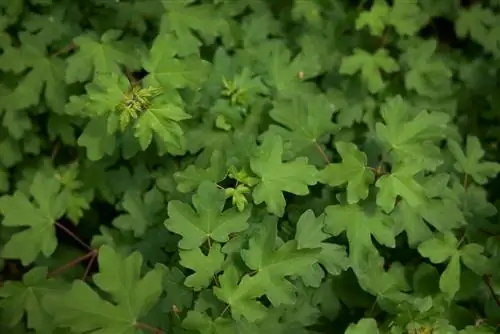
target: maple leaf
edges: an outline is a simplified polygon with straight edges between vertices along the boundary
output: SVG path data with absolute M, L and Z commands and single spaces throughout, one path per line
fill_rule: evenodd
M 122 230 L 128 230 L 133 231 L 134 235 L 137 237 L 143 236 L 149 226 L 153 226 L 160 212 L 164 206 L 164 196 L 158 189 L 154 188 L 144 194 L 132 189 L 126 191 L 123 197 L 122 203 L 123 209 L 127 211 L 127 213 L 117 216 L 112 222 L 114 226 Z
M 452 85 L 451 80 L 453 72 L 446 63 L 445 60 L 437 58 L 434 54 L 437 48 L 437 41 L 433 39 L 420 42 L 414 46 L 410 46 L 404 53 L 401 58 L 408 66 L 409 68 L 405 75 L 405 84 L 408 89 L 412 89 L 421 95 L 431 97 L 449 96 L 452 92 Z
M 367 157 L 365 153 L 359 150 L 354 143 L 338 142 L 334 143 L 336 148 L 342 158 L 342 163 L 329 163 L 319 174 L 320 182 L 325 183 L 333 187 L 347 183 L 347 202 L 352 205 L 362 199 L 366 199 L 369 193 L 369 185 L 375 180 L 375 172 L 367 166 Z
M 259 55 L 267 68 L 268 78 L 266 82 L 276 89 L 279 97 L 289 98 L 295 96 L 310 97 L 312 90 L 311 86 L 307 86 L 303 81 L 311 79 L 317 76 L 322 72 L 321 64 L 317 52 L 308 52 L 304 50 L 298 54 L 292 55 L 291 51 L 283 43 L 279 43 L 272 41 L 267 48 L 261 51 Z
M 7 325 L 11 328 L 20 323 L 25 315 L 28 328 L 43 332 L 50 332 L 54 330 L 54 326 L 51 320 L 51 315 L 46 312 L 42 305 L 42 298 L 47 295 L 56 294 L 61 291 L 61 281 L 54 279 L 47 279 L 47 268 L 43 267 L 35 267 L 23 275 L 22 282 L 12 281 L 5 282 L 0 288 L 0 308 L 4 313 L 2 318 L 7 321 Z
M 393 26 L 400 35 L 413 36 L 418 33 L 419 30 L 428 23 L 430 17 L 427 12 L 423 11 L 418 0 L 405 0 L 404 2 L 398 1 L 394 2 L 386 21 Z
M 404 101 L 402 97 L 398 96 L 388 99 L 381 109 L 381 113 L 384 123 L 380 122 L 376 123 L 375 127 L 377 138 L 382 142 L 385 147 L 386 152 L 389 152 L 397 161 L 427 169 L 433 170 L 443 162 L 441 151 L 435 142 L 445 137 L 449 124 L 450 116 L 443 112 L 432 112 L 422 111 L 412 118 L 411 108 L 409 104 Z
M 223 180 L 226 174 L 226 159 L 222 151 L 216 150 L 215 149 L 211 157 L 209 166 L 206 168 L 201 168 L 197 165 L 190 165 L 185 169 L 183 171 L 174 173 L 174 178 L 177 184 L 177 190 L 184 193 L 190 192 L 196 189 L 204 181 L 209 181 L 215 183 L 217 183 Z
M 171 231 L 182 236 L 182 238 L 179 242 L 179 248 L 189 250 L 200 246 L 207 240 L 211 239 L 218 242 L 227 242 L 229 239 L 229 234 L 244 231 L 248 226 L 248 220 L 252 211 L 248 208 L 242 212 L 240 212 L 233 208 L 227 210 L 223 210 L 226 201 L 225 192 L 214 184 L 205 180 L 200 185 L 192 200 L 196 213 L 190 205 L 177 200 L 170 201 L 168 204 L 168 213 L 169 217 L 165 222 L 166 228 Z
M 319 264 L 321 264 L 330 275 L 338 275 L 349 267 L 349 262 L 345 247 L 340 245 L 323 242 L 331 236 L 323 231 L 326 226 L 324 213 L 316 218 L 312 209 L 307 209 L 300 217 L 297 223 L 295 238 L 297 242 L 297 249 L 307 249 L 322 248 L 317 257 L 319 263 L 315 263 L 300 275 L 303 279 L 307 277 L 307 274 L 311 272 L 320 272 L 322 273 L 318 276 L 319 280 L 314 279 L 309 281 L 314 287 L 319 287 L 324 274 Z
M 56 173 L 56 177 L 60 180 L 62 189 L 61 194 L 65 199 L 66 206 L 65 209 L 66 216 L 76 225 L 80 219 L 84 214 L 84 210 L 90 209 L 90 204 L 94 197 L 94 193 L 93 189 L 85 188 L 83 182 L 78 179 L 79 175 L 79 164 L 74 163 L 59 169 Z
M 313 185 L 317 183 L 317 171 L 315 167 L 308 164 L 308 159 L 304 157 L 300 157 L 288 162 L 282 162 L 283 148 L 283 142 L 281 136 L 265 136 L 265 137 L 258 151 L 250 160 L 251 169 L 259 176 L 260 181 L 254 189 L 252 194 L 255 203 L 259 204 L 265 201 L 268 211 L 280 217 L 283 216 L 286 204 L 283 194 L 284 191 L 297 195 L 306 195 L 310 192 L 308 186 Z
M 100 268 L 99 273 L 95 274 L 93 280 L 98 288 L 109 294 L 111 301 L 104 299 L 86 283 L 80 280 L 75 280 L 69 291 L 56 295 L 48 295 L 43 298 L 43 307 L 53 315 L 54 322 L 62 327 L 70 328 L 74 333 L 112 333 L 135 334 L 137 321 L 150 310 L 162 292 L 162 272 L 156 269 L 148 271 L 141 279 L 142 256 L 137 252 L 132 253 L 129 257 L 124 257 L 115 252 L 110 246 L 104 245 L 99 249 L 98 262 Z
M 461 149 L 460 144 L 453 140 L 448 140 L 448 148 L 455 158 L 456 160 L 454 167 L 457 171 L 471 176 L 476 183 L 480 184 L 484 184 L 488 182 L 488 178 L 494 178 L 500 171 L 500 164 L 495 162 L 485 161 L 480 161 L 484 158 L 485 153 L 478 138 L 475 136 L 467 136 L 465 152 Z
M 406 202 L 407 201 L 402 199 L 391 213 L 391 217 L 393 217 L 396 224 L 397 228 L 405 231 L 408 239 L 408 244 L 412 247 L 417 245 L 426 240 L 430 239 L 433 235 L 431 230 L 425 222 L 421 212 L 427 212 L 425 207 L 419 210 L 416 210 Z M 438 226 L 439 231 L 447 230 L 442 226 Z M 447 224 L 448 220 L 446 214 L 443 219 Z M 436 204 L 439 206 L 441 204 L 440 201 Z
M 300 274 L 304 269 L 309 267 L 316 263 L 321 250 L 319 244 L 317 248 L 309 249 L 298 249 L 298 244 L 296 240 L 290 240 L 276 249 L 277 233 L 277 223 L 276 219 L 268 219 L 260 227 L 250 239 L 248 243 L 248 248 L 241 250 L 241 257 L 249 268 L 256 272 L 251 278 L 263 285 L 266 296 L 275 307 L 280 306 L 282 304 L 293 304 L 295 300 L 294 285 L 285 277 Z
M 179 253 L 180 259 L 179 264 L 194 271 L 194 273 L 187 277 L 185 281 L 185 285 L 192 288 L 196 291 L 198 291 L 209 286 L 211 281 L 213 280 L 215 276 L 222 268 L 225 258 L 224 254 L 221 251 L 221 245 L 216 243 L 211 245 L 207 255 L 203 254 L 200 248 L 196 248 L 189 250 L 180 250 Z
M 116 140 L 115 136 L 107 134 L 108 129 L 107 126 L 107 120 L 101 117 L 97 117 L 91 119 L 84 128 L 82 134 L 78 137 L 77 142 L 78 145 L 86 148 L 86 157 L 91 161 L 96 161 L 108 155 L 112 155 L 116 147 Z
M 373 54 L 359 48 L 355 48 L 353 54 L 343 58 L 340 66 L 339 71 L 342 74 L 352 75 L 360 71 L 362 80 L 367 86 L 368 90 L 372 93 L 380 92 L 386 86 L 382 77 L 381 70 L 386 73 L 392 73 L 398 71 L 400 68 L 398 64 L 394 59 L 390 57 L 388 50 L 380 48 Z
M 375 0 L 369 11 L 362 11 L 358 16 L 355 21 L 356 29 L 359 30 L 366 26 L 369 27 L 371 34 L 375 36 L 381 36 L 385 29 L 386 24 L 390 11 L 390 9 L 385 0 Z
M 140 67 L 136 52 L 130 52 L 129 46 L 125 43 L 118 40 L 123 33 L 118 30 L 108 30 L 99 37 L 93 33 L 88 33 L 74 38 L 73 42 L 79 49 L 66 60 L 67 66 L 65 79 L 67 83 L 83 82 L 95 76 L 117 75 L 122 73 L 121 66 L 131 69 L 135 69 Z
M 346 330 L 345 334 L 378 334 L 380 333 L 376 320 L 372 318 L 364 318 L 355 323 L 351 323 Z
M 148 55 L 142 60 L 142 64 L 145 70 L 149 73 L 144 79 L 145 85 L 157 87 L 164 87 L 168 89 L 189 87 L 197 90 L 208 77 L 211 68 L 210 64 L 196 55 L 191 55 L 181 58 L 176 57 L 177 52 L 176 47 L 178 43 L 176 38 L 170 34 L 160 34 L 155 39 Z
M 183 328 L 190 330 L 194 330 L 200 333 L 205 334 L 231 334 L 235 332 L 234 322 L 229 319 L 221 317 L 216 318 L 215 320 L 206 314 L 198 311 L 189 311 L 184 319 L 183 318 L 182 324 Z
M 158 263 L 154 266 L 163 272 L 163 289 L 167 294 L 161 303 L 163 311 L 170 312 L 174 306 L 175 307 L 181 310 L 185 308 L 191 307 L 193 300 L 193 291 L 184 285 L 185 276 L 181 270 L 176 267 L 168 268 L 162 264 Z
M 242 316 L 252 322 L 265 318 L 268 312 L 267 308 L 258 301 L 256 299 L 264 294 L 265 290 L 259 279 L 246 275 L 240 280 L 240 274 L 234 265 L 230 265 L 224 269 L 224 273 L 219 278 L 220 287 L 214 287 L 214 294 L 221 300 L 228 304 L 231 309 L 232 316 L 235 318 Z
M 455 30 L 459 38 L 466 38 L 469 34 L 471 38 L 487 46 L 491 28 L 497 24 L 497 18 L 492 10 L 488 8 L 484 8 L 481 4 L 472 4 L 468 9 L 461 8 L 458 12 L 458 16 L 455 22 Z
M 376 254 L 378 253 L 371 239 L 372 236 L 381 244 L 391 248 L 395 248 L 395 232 L 392 225 L 392 220 L 387 216 L 378 211 L 370 212 L 365 212 L 362 207 L 356 204 L 350 204 L 346 205 L 331 205 L 325 208 L 326 215 L 325 220 L 326 225 L 324 231 L 334 236 L 337 236 L 345 231 L 349 245 L 349 258 L 354 265 L 363 268 L 365 258 L 364 256 L 366 252 Z
M 312 148 L 312 151 L 319 155 L 317 148 L 320 139 L 323 135 L 331 133 L 337 129 L 336 125 L 331 121 L 335 110 L 325 95 L 316 95 L 306 100 L 299 98 L 284 99 L 274 102 L 273 108 L 270 112 L 271 117 L 282 126 L 270 125 L 268 132 L 281 136 L 285 142 L 285 146 L 291 148 L 286 150 L 285 157 L 294 157 Z M 319 159 L 324 159 L 320 155 Z
M 49 45 L 67 36 L 69 31 L 74 27 L 65 20 L 65 10 L 56 9 L 49 14 L 51 15 L 42 15 L 32 12 L 28 13 L 26 19 L 22 21 L 23 27 L 46 45 Z
M 207 43 L 212 44 L 216 37 L 222 36 L 225 42 L 231 42 L 231 32 L 228 18 L 223 15 L 211 4 L 194 4 L 192 0 L 185 0 L 172 2 L 167 0 L 161 1 L 166 10 L 161 19 L 161 23 L 160 32 L 174 32 L 176 36 L 186 44 L 185 48 L 193 53 L 201 43 L 192 35 L 192 30 L 196 31 Z
M 192 117 L 184 111 L 182 107 L 171 102 L 169 96 L 165 95 L 161 95 L 153 99 L 152 104 L 147 109 L 143 111 L 137 120 L 134 125 L 135 135 L 139 140 L 141 148 L 145 150 L 150 144 L 154 135 L 167 146 L 172 146 L 178 150 L 182 150 L 184 146 L 184 133 L 178 122 Z
M 42 93 L 49 107 L 55 111 L 61 113 L 64 109 L 64 105 L 66 97 L 66 88 L 64 84 L 64 77 L 65 65 L 62 60 L 54 57 L 49 57 L 46 51 L 46 47 L 40 39 L 26 32 L 20 32 L 19 37 L 21 48 L 8 48 L 0 57 L 0 63 L 10 65 L 7 67 L 0 67 L 0 68 L 18 73 L 30 69 L 17 83 L 13 91 L 7 95 L 7 102 L 4 107 L 8 110 L 14 111 L 30 107 L 39 103 Z
M 2 257 L 9 259 L 19 259 L 23 265 L 28 265 L 35 261 L 40 253 L 46 257 L 52 256 L 58 244 L 56 236 L 55 225 L 56 221 L 64 215 L 66 204 L 63 195 L 60 193 L 61 185 L 58 179 L 39 172 L 35 176 L 29 189 L 30 197 L 18 189 L 14 194 L 0 197 L 0 211 L 4 217 L 2 223 L 3 226 L 10 227 L 28 227 L 14 234 L 2 248 Z
M 459 249 L 459 242 L 451 231 L 446 233 L 437 235 L 435 237 L 420 244 L 418 248 L 419 253 L 434 263 L 441 263 L 448 262 L 446 268 L 440 277 L 439 284 L 440 289 L 447 294 L 448 298 L 452 299 L 460 289 L 460 285 L 461 269 L 460 260 L 477 274 L 481 276 L 487 273 L 489 265 L 489 261 L 482 253 L 484 249 L 481 245 L 475 244 L 468 244 Z
M 417 209 L 425 203 L 427 199 L 425 192 L 424 187 L 414 179 L 414 175 L 420 171 L 419 166 L 411 165 L 401 165 L 395 167 L 393 171 L 380 177 L 375 184 L 375 185 L 379 190 L 376 201 L 377 205 L 381 207 L 384 211 L 388 213 L 392 211 L 395 205 L 398 195 L 405 200 L 413 209 Z

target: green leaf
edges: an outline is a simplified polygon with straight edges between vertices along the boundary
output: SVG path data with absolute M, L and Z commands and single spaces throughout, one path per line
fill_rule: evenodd
M 179 58 L 175 57 L 176 49 L 175 51 L 176 40 L 171 34 L 164 35 L 160 34 L 155 38 L 149 54 L 142 62 L 144 69 L 150 74 L 144 79 L 146 85 L 159 86 L 168 89 L 189 87 L 197 90 L 207 78 L 210 70 L 210 63 L 200 58 L 196 55 L 190 55 L 183 58 Z
M 7 97 L 4 102 L 6 110 L 15 111 L 38 105 L 39 104 L 42 93 L 49 107 L 56 112 L 63 112 L 66 95 L 66 88 L 64 84 L 65 63 L 61 60 L 47 55 L 46 47 L 40 39 L 26 32 L 21 32 L 19 35 L 20 49 L 8 48 L 8 53 L 3 53 L 0 57 L 0 63 L 9 64 L 15 68 L 8 68 L 16 73 L 25 72 L 24 76 L 18 81 L 14 89 Z M 16 60 L 14 66 L 13 62 L 10 57 Z
M 217 318 L 214 320 L 206 314 L 196 311 L 189 311 L 186 316 L 183 320 L 182 325 L 185 329 L 197 331 L 203 334 L 231 334 L 235 333 L 235 330 L 233 322 L 226 318 Z
M 154 135 L 168 147 L 173 146 L 175 150 L 183 150 L 184 146 L 184 132 L 178 123 L 192 117 L 184 111 L 182 107 L 169 102 L 169 97 L 165 96 L 161 96 L 154 99 L 152 105 L 142 113 L 134 125 L 135 135 L 138 139 L 142 150 L 148 148 L 152 141 Z
M 176 267 L 168 268 L 162 264 L 156 264 L 155 268 L 159 268 L 163 274 L 163 289 L 166 293 L 166 297 L 162 300 L 162 307 L 163 311 L 168 312 L 172 311 L 174 307 L 182 311 L 185 308 L 191 307 L 193 300 L 193 291 L 184 285 L 185 276 L 181 270 Z
M 386 85 L 383 80 L 381 71 L 388 73 L 392 73 L 397 72 L 400 68 L 398 64 L 394 59 L 390 57 L 389 52 L 385 49 L 380 48 L 373 54 L 359 48 L 355 48 L 353 54 L 343 58 L 340 66 L 339 71 L 342 74 L 352 75 L 360 71 L 362 81 L 367 85 L 368 89 L 372 93 L 377 93 L 383 90 Z
M 347 329 L 345 333 L 348 334 L 375 334 L 380 333 L 379 329 L 378 328 L 376 320 L 372 318 L 364 318 L 355 324 L 350 324 Z
M 379 191 L 377 195 L 376 203 L 387 213 L 391 212 L 395 206 L 397 197 L 400 196 L 404 199 L 411 208 L 417 209 L 426 203 L 427 198 L 424 187 L 415 180 L 414 176 L 419 170 L 418 166 L 408 166 L 410 165 L 396 168 L 389 174 L 384 175 L 379 178 L 375 184 Z
M 196 248 L 189 250 L 180 250 L 179 253 L 180 259 L 179 264 L 194 271 L 194 273 L 187 277 L 185 281 L 185 285 L 198 291 L 208 287 L 215 276 L 222 268 L 225 258 L 224 254 L 221 251 L 221 245 L 216 243 L 216 244 L 211 245 L 207 255 L 203 254 L 200 248 Z
M 99 250 L 98 260 L 100 271 L 94 277 L 94 281 L 98 288 L 110 295 L 111 301 L 104 299 L 87 284 L 79 280 L 74 281 L 70 290 L 59 296 L 46 296 L 43 300 L 43 305 L 54 317 L 55 323 L 62 327 L 70 328 L 73 333 L 112 333 L 135 334 L 138 319 L 146 314 L 152 307 L 162 292 L 162 273 L 158 270 L 151 270 L 141 279 L 142 256 L 136 252 L 127 257 L 123 257 L 115 252 L 111 247 L 104 245 Z
M 229 29 L 230 27 L 227 18 L 221 13 L 211 4 L 195 4 L 190 0 L 177 1 L 173 2 L 167 0 L 163 0 L 162 3 L 166 11 L 161 18 L 161 32 L 174 32 L 179 39 L 190 46 L 193 44 L 195 45 L 200 43 L 192 34 L 193 29 L 204 38 L 209 43 L 213 42 L 216 37 L 221 36 L 226 37 L 230 33 Z
M 487 273 L 491 272 L 489 259 L 485 255 L 481 254 L 484 252 L 484 248 L 482 245 L 471 243 L 464 246 L 460 249 L 460 257 L 465 266 L 470 269 L 478 275 L 482 276 L 487 274 Z
M 484 158 L 485 153 L 478 138 L 475 136 L 467 136 L 466 147 L 464 152 L 456 141 L 452 140 L 448 140 L 448 148 L 455 158 L 456 160 L 454 167 L 457 171 L 471 176 L 475 182 L 481 185 L 487 183 L 488 179 L 496 176 L 500 171 L 500 164 L 496 162 L 484 161 L 480 161 Z
M 363 264 L 366 252 L 374 254 L 378 253 L 371 239 L 372 235 L 380 244 L 393 248 L 396 246 L 395 239 L 395 235 L 390 218 L 379 211 L 375 211 L 370 213 L 366 212 L 359 205 L 354 204 L 350 205 L 331 205 L 325 208 L 326 217 L 325 220 L 326 226 L 324 231 L 336 237 L 343 232 L 346 233 L 349 244 L 349 257 L 352 263 L 358 265 Z
M 419 42 L 409 47 L 402 56 L 401 59 L 407 64 L 409 68 L 405 75 L 405 84 L 408 90 L 415 90 L 419 95 L 435 98 L 448 96 L 452 93 L 452 80 L 453 72 L 444 59 L 438 58 L 435 54 L 437 50 L 438 44 L 437 40 L 432 39 Z
M 446 294 L 451 301 L 460 288 L 460 277 L 461 273 L 460 260 L 460 254 L 454 254 L 449 261 L 447 266 L 440 278 L 439 283 L 440 290 Z
M 214 287 L 213 289 L 216 296 L 229 305 L 233 318 L 237 319 L 240 317 L 244 317 L 252 322 L 263 319 L 268 315 L 268 309 L 255 299 L 264 294 L 265 289 L 260 280 L 260 278 L 251 277 L 246 274 L 240 281 L 240 275 L 235 266 L 230 265 L 225 269 L 223 274 L 219 278 L 220 287 Z
M 297 195 L 307 195 L 309 191 L 308 185 L 313 185 L 317 183 L 317 171 L 315 167 L 308 164 L 308 159 L 304 157 L 297 158 L 290 162 L 282 162 L 283 148 L 283 142 L 280 136 L 266 136 L 258 151 L 250 160 L 250 166 L 260 179 L 252 194 L 255 204 L 259 204 L 265 202 L 268 212 L 272 213 L 280 217 L 284 214 L 286 203 L 283 194 L 284 191 Z
M 404 2 L 396 1 L 392 5 L 390 13 L 388 16 L 388 23 L 393 26 L 400 36 L 414 36 L 427 24 L 430 17 L 427 12 L 423 11 L 418 0 L 405 0 Z
M 213 151 L 208 168 L 201 168 L 197 165 L 190 165 L 182 171 L 173 173 L 174 178 L 177 184 L 177 190 L 183 193 L 188 193 L 198 188 L 203 181 L 209 181 L 215 183 L 222 181 L 226 175 L 226 159 L 224 154 L 218 150 Z
M 131 189 L 125 192 L 122 203 L 123 209 L 128 212 L 117 216 L 112 222 L 113 225 L 121 230 L 127 231 L 128 230 L 133 232 L 136 237 L 143 236 L 149 226 L 154 225 L 157 217 L 164 205 L 164 197 L 162 193 L 155 188 L 144 194 L 140 194 L 137 190 Z
M 91 161 L 95 161 L 99 160 L 105 156 L 110 155 L 113 153 L 116 147 L 116 140 L 115 136 L 109 135 L 107 132 L 107 121 L 105 118 L 97 117 L 90 120 L 90 121 L 84 128 L 82 133 L 77 141 L 78 145 L 86 148 L 86 152 L 87 158 Z
M 20 323 L 26 314 L 27 328 L 42 332 L 49 332 L 55 330 L 51 320 L 51 315 L 42 307 L 42 298 L 47 295 L 56 294 L 62 291 L 61 286 L 63 283 L 55 279 L 47 279 L 47 268 L 41 267 L 35 267 L 23 275 L 22 282 L 10 281 L 5 282 L 0 288 L 0 307 L 3 313 L 2 318 L 7 321 L 7 325 L 11 328 Z
M 295 98 L 279 100 L 275 102 L 273 108 L 270 112 L 271 117 L 282 126 L 270 125 L 269 131 L 282 137 L 287 147 L 291 147 L 295 157 L 298 153 L 302 153 L 307 149 L 311 148 L 317 152 L 317 145 L 321 145 L 318 141 L 324 134 L 333 132 L 337 126 L 331 121 L 335 110 L 324 95 L 317 95 L 310 98 L 306 101 L 297 97 Z
M 260 227 L 249 241 L 248 248 L 241 250 L 241 256 L 247 266 L 256 273 L 251 278 L 259 281 L 264 287 L 266 296 L 274 306 L 278 306 L 282 304 L 293 304 L 296 299 L 294 293 L 295 290 L 294 285 L 285 277 L 298 274 L 315 263 L 321 250 L 319 248 L 309 249 L 298 249 L 296 240 L 290 240 L 276 249 L 277 233 L 276 219 L 267 219 Z
M 390 9 L 385 0 L 375 0 L 369 11 L 362 11 L 355 20 L 356 30 L 360 30 L 366 26 L 370 29 L 371 34 L 375 36 L 382 36 L 386 26 L 387 19 L 389 15 Z
M 75 224 L 77 224 L 84 214 L 86 210 L 90 209 L 90 204 L 94 198 L 94 191 L 88 187 L 79 179 L 80 165 L 75 163 L 61 167 L 57 172 L 56 176 L 60 179 L 62 189 L 61 194 L 64 198 L 66 216 Z
M 498 23 L 497 18 L 492 10 L 488 8 L 484 8 L 481 4 L 474 4 L 467 9 L 461 8 L 458 12 L 458 16 L 455 22 L 455 30 L 458 37 L 463 38 L 469 36 L 474 40 L 486 45 L 488 44 L 489 34 L 491 27 Z
M 440 237 L 436 237 L 432 239 L 426 241 L 419 245 L 418 250 L 421 255 L 425 257 L 430 259 L 434 263 L 440 263 L 444 262 L 453 255 L 457 253 L 458 241 L 453 234 L 449 232 Z
M 342 159 L 342 163 L 332 163 L 327 165 L 319 174 L 320 181 L 334 187 L 347 183 L 347 203 L 352 204 L 357 203 L 359 200 L 366 199 L 369 193 L 369 185 L 375 180 L 375 173 L 367 165 L 367 157 L 365 153 L 359 150 L 355 144 L 344 142 L 336 142 L 335 146 Z
M 190 205 L 177 200 L 168 202 L 168 213 L 169 217 L 165 222 L 166 228 L 171 231 L 182 236 L 182 238 L 179 242 L 179 248 L 186 250 L 194 249 L 202 245 L 206 241 L 210 239 L 223 243 L 228 241 L 230 234 L 244 231 L 248 226 L 248 221 L 251 212 L 250 208 L 242 212 L 239 212 L 233 208 L 227 210 L 223 210 L 226 200 L 224 190 L 220 189 L 214 184 L 210 182 L 202 182 L 192 200 L 196 213 Z
M 26 227 L 26 228 L 14 234 L 3 247 L 1 254 L 3 258 L 12 259 L 19 259 L 24 266 L 32 263 L 36 260 L 40 253 L 46 257 L 51 256 L 57 248 L 58 242 L 56 236 L 55 225 L 58 219 L 62 217 L 65 211 L 65 205 L 64 196 L 60 193 L 61 187 L 60 181 L 54 176 L 49 176 L 42 172 L 38 172 L 35 176 L 29 189 L 30 197 L 18 189 L 14 194 L 0 197 L 0 211 L 4 217 L 2 223 L 3 226 L 10 227 Z
M 120 65 L 131 68 L 135 68 L 139 67 L 137 54 L 129 49 L 126 43 L 118 40 L 123 32 L 116 30 L 108 30 L 99 37 L 93 33 L 81 35 L 75 38 L 73 42 L 78 48 L 76 52 L 67 59 L 67 68 L 65 74 L 67 83 L 84 82 L 96 76 L 118 74 L 122 73 Z
M 399 94 L 398 96 L 388 99 L 383 105 L 380 112 L 385 123 L 377 122 L 375 126 L 377 138 L 383 143 L 387 150 L 399 162 L 423 169 L 435 170 L 436 167 L 443 163 L 441 150 L 436 146 L 436 142 L 445 137 L 450 117 L 448 114 L 441 112 L 433 112 L 421 111 L 414 118 L 411 107 Z
M 421 255 L 429 259 L 434 263 L 442 263 L 448 261 L 447 267 L 440 277 L 439 286 L 442 291 L 447 294 L 448 298 L 451 300 L 459 290 L 460 284 L 460 253 L 458 249 L 458 241 L 452 233 L 449 232 L 426 241 L 419 245 L 418 250 Z
M 324 242 L 326 239 L 330 238 L 330 235 L 324 232 L 325 225 L 325 217 L 322 213 L 319 217 L 315 217 L 314 212 L 309 209 L 302 214 L 298 220 L 296 228 L 295 239 L 297 242 L 297 249 L 303 249 L 307 248 L 312 249 L 320 247 L 321 251 L 317 258 L 320 264 L 324 267 L 326 271 L 332 275 L 338 275 L 343 271 L 347 269 L 349 265 L 349 261 L 347 255 L 345 247 L 340 245 Z M 322 270 L 318 263 L 312 264 L 312 270 L 320 272 L 322 274 L 318 277 L 322 279 L 324 275 Z M 319 286 L 319 281 L 313 286 Z M 311 270 L 309 267 L 307 271 Z

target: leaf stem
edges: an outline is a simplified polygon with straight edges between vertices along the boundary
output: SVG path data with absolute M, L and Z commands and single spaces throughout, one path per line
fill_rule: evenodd
M 316 140 L 314 142 L 316 148 L 323 158 L 324 160 L 327 165 L 331 162 L 329 158 L 326 154 L 325 152 Z
M 54 57 L 68 53 L 73 50 L 77 47 L 77 45 L 73 43 L 71 43 L 53 53 L 49 56 Z
M 90 246 L 83 241 L 75 234 L 68 229 L 60 223 L 59 222 L 55 222 L 55 225 L 62 230 L 72 238 L 83 247 L 87 249 L 89 252 L 94 250 L 90 247 Z
M 152 333 L 159 334 L 165 334 L 167 333 L 162 330 L 147 324 L 139 322 L 138 321 L 135 325 L 136 328 L 139 329 L 143 329 L 148 331 Z
M 498 307 L 500 307 L 500 300 L 493 288 L 491 282 L 491 276 L 489 275 L 484 275 L 483 278 L 483 280 L 487 287 L 491 295 Z
M 62 266 L 57 268 L 54 270 L 48 273 L 47 277 L 53 277 L 58 274 L 75 266 L 79 263 L 89 258 L 94 257 L 95 257 L 97 253 L 96 249 L 91 251 L 85 254 L 74 259 Z

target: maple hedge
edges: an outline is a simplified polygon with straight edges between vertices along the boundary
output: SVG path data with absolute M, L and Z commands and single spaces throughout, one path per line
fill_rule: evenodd
M 70 334 L 200 333 L 204 334 L 303 333 L 393 334 L 404 333 L 495 333 L 500 322 L 500 228 L 498 223 L 500 115 L 499 111 L 500 1 L 417 0 L 369 1 L 317 0 L 266 1 L 262 0 L 1 0 L 0 6 L 0 333 Z

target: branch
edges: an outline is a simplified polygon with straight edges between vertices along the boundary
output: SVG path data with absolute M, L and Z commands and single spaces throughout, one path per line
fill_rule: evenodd
M 491 275 L 484 275 L 483 277 L 483 281 L 484 281 L 491 295 L 498 307 L 500 307 L 500 300 L 498 296 L 495 292 L 492 286 L 491 281 Z

